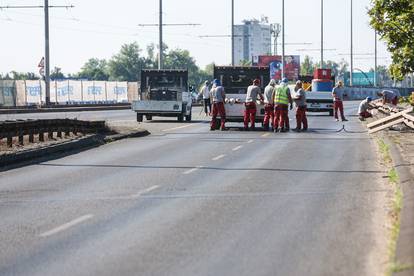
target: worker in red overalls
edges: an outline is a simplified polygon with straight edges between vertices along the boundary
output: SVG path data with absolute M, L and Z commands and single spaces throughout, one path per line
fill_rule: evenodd
M 212 118 L 210 126 L 210 130 L 213 131 L 216 129 L 216 123 L 217 115 L 219 115 L 221 119 L 221 123 L 220 130 L 224 131 L 225 130 L 225 126 L 226 114 L 224 104 L 226 96 L 225 93 L 224 88 L 225 87 L 221 86 L 221 82 L 217 79 L 216 78 L 213 82 L 213 87 L 212 87 L 210 95 L 212 100 L 213 105 L 212 106 Z
M 264 93 L 264 108 L 265 112 L 263 124 L 264 128 L 265 131 L 269 130 L 269 122 L 271 122 L 272 128 L 273 131 L 274 111 L 274 94 L 275 90 L 276 82 L 273 78 L 266 87 Z
M 286 128 L 286 120 L 288 120 L 288 116 L 289 104 L 291 109 L 293 109 L 293 103 L 289 87 L 288 86 L 288 81 L 286 77 L 282 81 L 280 86 L 275 90 L 274 101 L 274 108 L 275 112 L 274 119 L 274 132 L 284 132 L 288 131 Z
M 343 102 L 345 94 L 342 81 L 339 81 L 332 91 L 332 95 L 334 103 L 334 116 L 337 122 L 338 120 L 339 122 L 338 114 L 338 110 L 339 110 L 341 117 L 342 121 L 348 121 L 345 117 L 344 113 L 344 109 Z
M 308 123 L 306 115 L 307 106 L 306 103 L 306 93 L 303 89 L 303 84 L 300 80 L 296 82 L 295 91 L 293 99 L 295 103 L 296 107 L 296 119 L 297 125 L 295 131 L 299 132 L 303 131 L 307 131 L 308 127 Z
M 256 78 L 253 82 L 253 84 L 248 87 L 247 90 L 246 98 L 245 102 L 244 123 L 244 130 L 249 130 L 248 125 L 250 119 L 251 126 L 250 130 L 254 130 L 255 128 L 255 117 L 257 109 L 256 108 L 256 101 L 260 96 L 260 100 L 263 101 L 263 97 L 260 86 L 260 80 Z

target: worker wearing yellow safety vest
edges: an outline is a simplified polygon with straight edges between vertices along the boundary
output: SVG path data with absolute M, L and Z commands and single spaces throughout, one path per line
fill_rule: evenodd
M 274 132 L 286 132 L 287 130 L 285 126 L 288 119 L 288 109 L 290 104 L 290 109 L 294 108 L 293 105 L 292 99 L 288 85 L 288 81 L 285 77 L 282 81 L 280 86 L 275 90 L 274 101 L 275 106 L 274 107 Z

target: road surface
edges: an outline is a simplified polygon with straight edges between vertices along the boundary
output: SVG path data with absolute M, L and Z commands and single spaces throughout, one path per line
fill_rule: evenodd
M 63 158 L 0 173 L 0 275 L 379 275 L 383 273 L 387 250 L 386 211 L 389 189 L 383 178 L 386 174 L 378 164 L 375 145 L 354 116 L 345 125 L 347 132 L 337 132 L 344 125 L 327 116 L 310 116 L 310 133 L 295 133 L 277 134 L 261 132 L 241 132 L 236 129 L 224 132 L 209 132 L 207 122 L 200 118 L 191 124 L 162 120 L 143 124 L 153 133 L 149 137 L 119 141 Z M 101 113 L 109 120 L 133 120 L 135 115 L 124 111 Z M 92 116 L 99 117 L 97 113 L 84 113 L 84 117 Z M 354 114 L 355 102 L 347 106 Z

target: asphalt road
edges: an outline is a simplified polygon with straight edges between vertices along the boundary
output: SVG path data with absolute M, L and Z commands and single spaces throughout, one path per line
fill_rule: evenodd
M 293 133 L 277 134 L 261 132 L 241 132 L 236 129 L 224 132 L 209 132 L 207 122 L 201 118 L 190 124 L 164 120 L 142 124 L 152 132 L 151 136 L 120 141 L 63 158 L 0 173 L 0 275 L 378 275 L 382 274 L 387 253 L 386 208 L 389 190 L 383 178 L 386 174 L 378 164 L 374 143 L 354 116 L 345 125 L 347 131 L 336 132 L 344 126 L 327 116 L 310 116 L 310 133 Z M 100 114 L 111 120 L 134 120 L 134 115 L 125 110 Z M 355 103 L 349 103 L 346 108 L 354 113 Z M 100 113 L 85 113 L 82 117 L 96 116 Z

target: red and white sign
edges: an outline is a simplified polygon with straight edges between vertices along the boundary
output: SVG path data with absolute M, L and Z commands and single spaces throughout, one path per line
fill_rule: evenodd
M 43 68 L 45 67 L 44 62 L 45 64 L 44 60 L 45 60 L 43 56 L 38 65 L 38 67 Z

